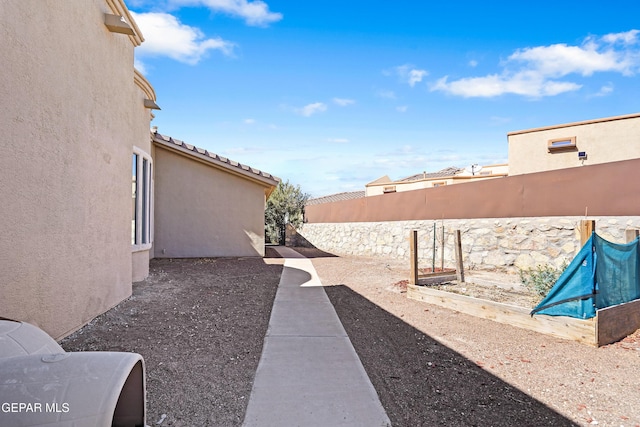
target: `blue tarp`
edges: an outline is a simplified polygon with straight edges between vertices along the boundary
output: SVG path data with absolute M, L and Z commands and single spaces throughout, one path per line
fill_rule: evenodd
M 638 247 L 639 243 L 638 239 L 628 244 L 616 244 L 607 241 L 594 233 L 558 279 L 547 295 L 533 310 L 531 314 L 542 314 L 558 316 L 565 316 L 584 319 L 595 317 L 596 310 L 640 298 L 640 261 Z

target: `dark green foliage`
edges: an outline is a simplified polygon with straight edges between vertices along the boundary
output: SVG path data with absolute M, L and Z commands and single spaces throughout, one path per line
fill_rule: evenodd
M 522 284 L 534 292 L 539 296 L 542 297 L 546 296 L 557 280 L 568 265 L 565 260 L 561 267 L 557 268 L 550 265 L 538 266 L 534 269 L 520 270 L 520 277 Z
M 305 202 L 309 199 L 309 195 L 302 192 L 299 185 L 292 185 L 288 180 L 285 182 L 280 182 L 278 186 L 269 197 L 265 211 L 265 230 L 267 243 L 278 243 L 280 232 L 287 222 L 297 229 L 303 224 Z

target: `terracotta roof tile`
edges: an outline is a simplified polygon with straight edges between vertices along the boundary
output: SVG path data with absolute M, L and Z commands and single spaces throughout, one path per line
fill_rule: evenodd
M 280 182 L 280 178 L 263 171 L 251 167 L 218 155 L 209 151 L 186 143 L 180 140 L 154 132 L 152 135 L 153 139 L 159 142 L 169 143 L 179 147 L 185 148 L 188 150 L 211 159 L 225 164 L 231 168 L 237 168 L 243 171 L 246 171 L 258 176 L 274 181 L 276 185 Z
M 365 191 L 355 191 L 351 192 L 344 192 L 312 199 L 309 199 L 306 203 L 306 205 L 313 205 L 333 202 L 347 200 L 356 199 L 365 197 Z
M 448 167 L 436 172 L 424 173 L 417 174 L 398 180 L 398 182 L 402 182 L 415 181 L 425 179 L 441 178 L 454 176 L 463 171 L 463 168 L 453 167 Z

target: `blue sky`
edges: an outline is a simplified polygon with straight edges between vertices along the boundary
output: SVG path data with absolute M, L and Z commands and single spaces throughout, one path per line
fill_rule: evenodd
M 440 2 L 423 0 L 375 2 L 356 0 L 343 1 L 239 0 L 125 0 L 146 40 L 136 51 L 136 67 L 143 72 L 155 89 L 161 109 L 152 123 L 164 134 L 274 174 L 297 185 L 313 196 L 364 189 L 365 184 L 384 175 L 397 179 L 424 171 L 435 171 L 446 167 L 507 162 L 509 131 L 640 112 L 640 23 L 640 4 L 637 0 L 561 2 L 472 1 Z

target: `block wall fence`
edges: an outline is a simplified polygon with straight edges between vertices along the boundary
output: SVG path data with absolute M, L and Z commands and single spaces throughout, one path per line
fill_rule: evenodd
M 596 232 L 607 240 L 624 243 L 626 229 L 640 229 L 640 158 L 625 161 L 578 167 L 412 191 L 306 206 L 305 222 L 300 230 L 289 229 L 289 245 L 312 246 L 337 255 L 376 256 L 409 260 L 409 232 L 414 229 L 419 231 L 418 255 L 421 266 L 433 264 L 434 228 L 436 224 L 436 266 L 440 265 L 443 238 L 445 267 L 455 267 L 453 236 L 455 229 L 461 230 L 463 256 L 466 269 L 497 270 L 513 273 L 540 265 L 559 265 L 571 261 L 580 248 L 580 220 L 596 220 Z
M 335 255 L 372 256 L 406 260 L 409 269 L 409 237 L 411 230 L 418 230 L 418 258 L 420 267 L 429 267 L 433 264 L 434 230 L 435 223 L 435 266 L 440 267 L 442 256 L 443 226 L 444 230 L 444 267 L 455 268 L 454 231 L 460 229 L 461 235 L 464 269 L 475 270 L 499 271 L 516 274 L 522 269 L 534 268 L 539 265 L 561 266 L 565 262 L 570 262 L 580 249 L 580 224 L 583 219 L 596 220 L 596 233 L 612 242 L 625 243 L 627 229 L 640 229 L 640 216 L 620 217 L 554 217 L 532 218 L 496 218 L 453 220 L 425 220 L 343 223 L 306 223 L 299 231 L 289 228 L 287 244 L 291 246 L 312 246 Z

